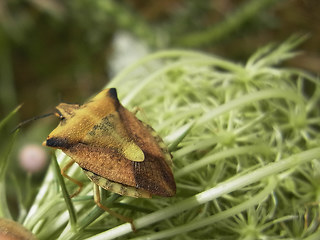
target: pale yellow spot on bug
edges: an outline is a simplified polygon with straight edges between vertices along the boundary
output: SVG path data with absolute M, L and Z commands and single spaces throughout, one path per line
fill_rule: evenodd
M 119 184 L 112 184 L 112 191 L 118 193 L 122 192 L 121 191 L 121 185 Z
M 123 153 L 126 158 L 132 161 L 136 162 L 140 162 L 144 161 L 145 157 L 143 152 L 137 145 L 132 143 L 133 144 L 127 144 L 123 150 Z
M 121 186 L 120 193 L 120 195 L 124 195 L 123 196 L 127 195 L 127 191 L 125 187 L 123 186 Z
M 97 185 L 102 186 L 107 186 L 107 180 L 104 178 L 100 177 L 98 180 L 98 181 L 99 184 Z

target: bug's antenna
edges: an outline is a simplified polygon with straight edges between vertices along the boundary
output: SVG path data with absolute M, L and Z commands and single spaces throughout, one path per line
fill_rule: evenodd
M 26 120 L 18 124 L 11 132 L 12 133 L 14 132 L 21 127 L 26 124 L 32 121 L 47 117 L 53 115 L 55 115 L 55 113 L 53 112 L 45 114 L 44 115 L 36 116 L 32 118 Z

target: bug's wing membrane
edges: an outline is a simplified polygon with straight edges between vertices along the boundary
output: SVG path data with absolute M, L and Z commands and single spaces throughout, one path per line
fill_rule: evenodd
M 146 160 L 140 163 L 136 162 L 132 164 L 134 164 L 134 170 L 136 185 L 137 188 L 145 189 L 155 195 L 169 197 L 175 195 L 176 187 L 173 176 L 170 169 L 166 163 L 162 160 L 153 156 L 146 155 Z
M 142 150 L 145 156 L 145 160 L 142 162 L 132 162 L 134 170 L 134 174 L 137 188 L 141 188 L 150 191 L 152 194 L 162 196 L 171 196 L 175 195 L 176 187 L 173 175 L 171 169 L 171 157 L 165 145 L 162 140 L 153 129 L 136 118 L 133 114 L 123 107 L 121 105 L 118 109 L 123 124 L 129 136 Z

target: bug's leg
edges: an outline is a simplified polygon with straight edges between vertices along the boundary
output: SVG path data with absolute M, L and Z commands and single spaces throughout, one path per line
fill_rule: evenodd
M 136 229 L 131 218 L 126 217 L 115 212 L 103 205 L 102 205 L 101 201 L 100 194 L 99 186 L 95 184 L 93 184 L 94 186 L 94 200 L 97 206 L 99 207 L 110 214 L 111 215 L 121 220 L 122 221 L 127 222 L 131 224 L 131 227 L 133 231 L 136 231 Z
M 139 111 L 142 112 L 143 112 L 142 109 L 136 106 L 134 107 L 133 108 L 131 111 L 135 116 Z
M 76 192 L 71 195 L 70 194 L 70 198 L 72 198 L 80 193 L 82 189 L 83 185 L 81 182 L 73 178 L 66 174 L 66 171 L 76 162 L 72 159 L 70 159 L 70 160 L 61 170 L 61 175 L 68 179 L 77 185 L 78 185 L 78 188 Z
M 136 106 L 132 109 L 131 113 L 136 116 L 138 112 L 140 112 L 143 122 L 148 122 L 148 119 L 143 109 L 137 106 Z

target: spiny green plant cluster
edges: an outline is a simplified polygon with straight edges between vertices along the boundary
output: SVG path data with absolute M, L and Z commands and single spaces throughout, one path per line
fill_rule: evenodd
M 52 165 L 32 206 L 24 218 L 23 224 L 34 232 L 39 239 L 113 239 L 117 237 L 141 239 L 241 239 L 320 239 L 319 225 L 320 171 L 320 116 L 319 112 L 320 90 L 320 82 L 318 78 L 301 70 L 279 67 L 279 63 L 296 55 L 292 50 L 305 38 L 294 37 L 279 45 L 270 45 L 259 50 L 244 64 L 236 63 L 211 55 L 188 51 L 163 51 L 147 56 L 121 72 L 107 87 L 116 87 L 122 104 L 131 110 L 135 105 L 142 109 L 137 116 L 151 125 L 162 136 L 169 147 L 173 156 L 175 177 L 177 185 L 177 195 L 172 198 L 135 199 L 121 197 L 105 192 L 106 198 L 103 204 L 114 207 L 117 212 L 135 219 L 137 232 L 133 233 L 129 224 L 123 224 L 94 205 L 91 184 L 87 184 L 79 196 L 66 206 L 60 187 L 63 182 L 58 180 L 59 170 Z M 68 174 L 78 179 L 89 182 L 76 166 Z M 59 164 L 63 166 L 69 159 L 61 152 L 57 150 L 56 155 Z M 66 186 L 70 194 L 77 188 L 67 180 Z

